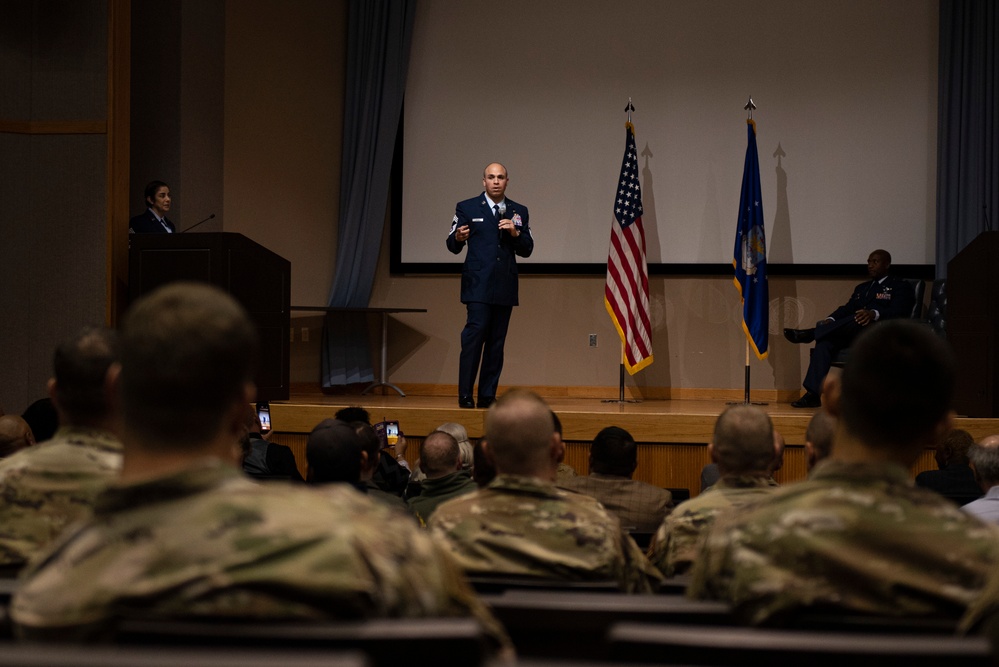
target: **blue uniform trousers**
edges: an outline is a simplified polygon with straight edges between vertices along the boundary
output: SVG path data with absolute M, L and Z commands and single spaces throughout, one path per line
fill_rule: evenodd
M 479 374 L 478 398 L 495 398 L 504 357 L 504 345 L 512 310 L 511 305 L 495 305 L 469 301 L 466 305 L 467 319 L 461 335 L 461 351 L 459 363 L 459 396 L 471 396 L 477 373 Z

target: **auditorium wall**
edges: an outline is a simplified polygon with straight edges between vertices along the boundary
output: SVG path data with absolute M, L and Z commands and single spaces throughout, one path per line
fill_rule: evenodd
M 56 343 L 85 324 L 105 324 L 106 204 L 107 143 L 103 128 L 107 112 L 107 35 L 108 9 L 106 0 L 68 0 L 48 2 L 14 0 L 4 3 L 0 23 L 0 266 L 4 267 L 0 283 L 0 408 L 18 415 L 32 402 L 46 395 L 45 383 L 51 372 L 52 351 Z

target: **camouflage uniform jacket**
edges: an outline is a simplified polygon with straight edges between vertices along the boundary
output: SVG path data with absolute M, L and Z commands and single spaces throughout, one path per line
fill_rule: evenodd
M 999 553 L 999 529 L 982 523 L 931 491 L 915 487 L 908 470 L 893 463 L 848 463 L 825 459 L 814 468 L 808 480 L 782 488 L 762 501 L 719 518 L 709 531 L 693 567 L 688 595 L 729 601 L 743 619 L 754 624 L 779 620 L 781 616 L 803 608 L 845 610 L 876 615 L 959 617 L 983 587 L 986 574 L 994 569 Z
M 413 522 L 391 521 L 399 515 L 345 486 L 329 485 L 320 492 L 283 482 L 256 483 L 229 465 L 208 458 L 200 464 L 154 480 L 112 486 L 98 499 L 91 522 L 63 535 L 46 557 L 33 561 L 22 575 L 22 583 L 10 606 L 17 633 L 28 638 L 91 639 L 109 629 L 117 618 L 270 618 L 315 620 L 476 615 L 493 637 L 505 643 L 503 630 L 470 590 L 455 563 Z
M 557 484 L 561 486 L 568 480 L 577 477 L 577 473 L 574 468 L 563 462 L 559 462 L 556 471 L 557 480 Z
M 564 488 L 594 497 L 618 517 L 626 530 L 650 532 L 657 529 L 673 507 L 671 493 L 667 490 L 636 480 L 621 476 L 596 473 L 591 473 L 587 476 L 577 476 L 557 484 Z
M 59 429 L 52 439 L 36 446 L 28 448 L 0 461 L 0 565 L 21 565 L 57 537 L 67 525 L 88 516 L 95 498 L 111 479 L 120 473 L 122 462 L 121 444 L 109 432 L 87 428 L 66 426 Z
M 699 550 L 699 539 L 720 515 L 754 502 L 772 493 L 780 488 L 771 477 L 759 476 L 725 476 L 709 489 L 692 499 L 680 504 L 659 527 L 650 546 L 650 561 L 667 577 L 685 573 L 694 561 Z
M 531 577 L 577 581 L 616 581 L 624 591 L 649 593 L 663 579 L 630 537 L 622 530 L 619 520 L 591 497 L 558 489 L 551 483 L 530 477 L 500 475 L 485 488 L 449 501 L 439 506 L 429 521 L 431 531 L 445 543 L 468 573 Z

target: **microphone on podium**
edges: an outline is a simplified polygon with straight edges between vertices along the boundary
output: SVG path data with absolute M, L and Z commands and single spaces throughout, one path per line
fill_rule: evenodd
M 180 233 L 185 233 L 212 219 L 213 219 L 217 216 L 213 213 L 204 219 L 196 223 L 190 227 L 181 231 Z

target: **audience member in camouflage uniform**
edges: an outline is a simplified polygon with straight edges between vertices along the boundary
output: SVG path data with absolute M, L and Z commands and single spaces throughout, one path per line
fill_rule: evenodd
M 474 491 L 478 488 L 467 470 L 463 469 L 459 444 L 455 437 L 445 431 L 434 431 L 425 438 L 421 448 L 421 466 L 426 475 L 421 485 L 420 494 L 409 499 L 408 503 L 412 511 L 423 522 L 427 521 L 439 505 L 448 500 Z
M 282 482 L 256 484 L 227 461 L 241 434 L 244 406 L 253 399 L 252 363 L 257 347 L 255 330 L 244 310 L 227 295 L 208 285 L 172 282 L 131 306 L 121 338 L 121 372 L 110 377 L 122 400 L 124 460 L 121 480 L 99 497 L 93 521 L 61 537 L 47 557 L 32 561 L 11 606 L 11 615 L 21 636 L 61 638 L 94 637 L 123 617 L 208 617 L 338 619 L 397 617 L 478 616 L 498 639 L 503 632 L 463 581 L 455 564 L 413 523 L 395 522 L 389 531 L 384 527 L 395 515 L 344 485 L 325 494 Z
M 619 518 L 626 530 L 649 533 L 656 530 L 673 507 L 671 493 L 667 490 L 633 479 L 632 476 L 638 464 L 638 447 L 630 433 L 624 429 L 614 426 L 603 428 L 591 443 L 589 463 L 591 473 L 587 476 L 577 476 L 558 483 L 560 487 L 594 497 Z
M 39 445 L 25 449 L 0 462 L 0 564 L 12 568 L 22 565 L 39 550 L 49 544 L 67 525 L 88 515 L 97 494 L 121 470 L 121 445 L 116 437 L 112 409 L 108 403 L 105 383 L 110 366 L 117 361 L 117 338 L 111 330 L 89 328 L 57 347 L 54 356 L 54 375 L 47 385 L 62 425 L 53 438 Z
M 828 457 L 831 451 L 836 428 L 836 419 L 825 410 L 820 408 L 813 416 L 806 429 L 804 448 L 807 468 L 810 472 L 818 462 Z
M 576 470 L 564 462 L 565 450 L 563 442 L 562 444 L 563 430 L 561 420 L 555 412 L 551 411 L 555 432 L 559 440 L 561 447 L 561 453 L 557 464 L 556 473 L 556 483 L 560 485 L 573 478 L 577 477 Z
M 661 580 L 661 575 L 649 563 L 632 539 L 622 530 L 619 520 L 592 498 L 555 488 L 554 476 L 562 441 L 555 435 L 550 410 L 540 398 L 528 392 L 511 391 L 492 406 L 486 416 L 486 454 L 494 461 L 499 475 L 488 487 L 439 505 L 428 525 L 470 574 L 531 577 L 575 581 L 614 581 L 625 591 L 650 592 Z
M 679 505 L 659 527 L 650 547 L 650 560 L 666 576 L 686 573 L 696 558 L 701 537 L 719 516 L 756 501 L 780 488 L 769 474 L 776 454 L 774 430 L 770 417 L 759 408 L 749 405 L 738 405 L 727 409 L 717 419 L 712 440 L 708 447 L 709 454 L 721 473 L 720 480 L 698 496 Z
M 893 616 L 937 616 L 957 619 L 982 589 L 999 556 L 999 533 L 929 490 L 915 487 L 909 469 L 921 452 L 937 443 L 951 427 L 955 366 L 951 352 L 937 336 L 907 321 L 890 321 L 861 334 L 840 377 L 827 376 L 823 393 L 825 408 L 838 419 L 834 446 L 829 458 L 817 464 L 806 481 L 786 487 L 757 504 L 719 519 L 708 533 L 692 571 L 691 596 L 729 601 L 742 618 L 751 623 L 779 622 L 804 609 L 837 610 Z

